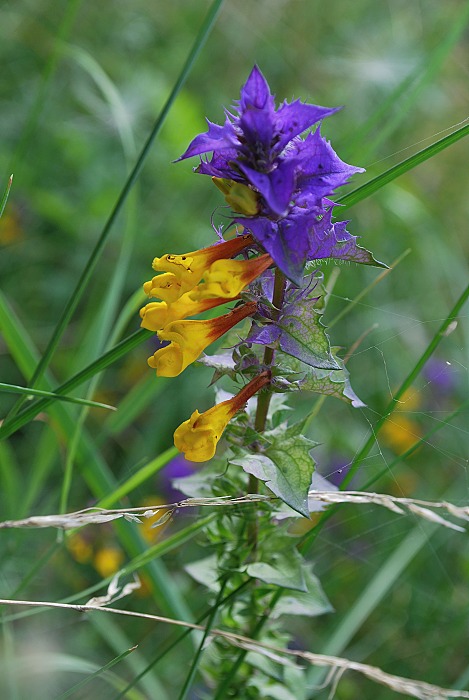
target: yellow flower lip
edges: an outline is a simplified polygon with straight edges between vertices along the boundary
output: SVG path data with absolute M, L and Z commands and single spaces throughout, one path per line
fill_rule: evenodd
M 151 281 L 144 283 L 144 291 L 149 296 L 159 298 L 168 303 L 173 303 L 182 296 L 196 287 L 203 277 L 205 273 L 216 260 L 229 259 L 236 255 L 253 243 L 253 238 L 249 233 L 208 247 L 181 255 L 167 254 L 159 258 L 154 258 L 152 266 L 155 271 L 164 273 L 155 277 Z
M 212 319 L 204 320 L 179 320 L 168 323 L 158 334 L 159 339 L 163 341 L 170 341 L 169 345 L 156 351 L 153 356 L 148 359 L 148 365 L 156 370 L 157 376 L 170 377 L 178 376 L 186 367 L 197 359 L 206 347 L 216 340 L 242 320 L 256 311 L 257 306 L 255 302 L 250 302 L 236 308 L 228 313 Z
M 169 304 L 165 302 L 151 302 L 144 306 L 140 311 L 140 315 L 142 319 L 141 327 L 156 332 L 161 330 L 171 322 L 184 319 L 189 316 L 193 316 L 227 302 L 226 298 L 214 298 L 198 300 L 193 300 L 188 292 L 173 303 Z
M 273 262 L 272 258 L 267 253 L 258 257 L 245 260 L 221 260 L 215 261 L 204 275 L 204 282 L 200 284 L 190 293 L 190 297 L 194 300 L 199 300 L 218 297 L 222 297 L 230 299 L 236 296 L 251 282 L 255 279 L 270 266 Z
M 269 371 L 264 371 L 248 383 L 236 396 L 213 407 L 201 414 L 197 410 L 193 412 L 189 420 L 182 423 L 176 430 L 174 434 L 174 444 L 179 451 L 184 453 L 187 460 L 195 462 L 205 462 L 214 456 L 218 442 L 227 425 L 236 413 L 244 407 L 248 399 L 270 382 L 271 376 Z

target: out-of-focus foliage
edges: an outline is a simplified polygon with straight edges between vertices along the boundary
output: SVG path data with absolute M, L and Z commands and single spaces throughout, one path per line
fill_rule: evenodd
M 433 141 L 467 118 L 467 6 L 459 2 L 309 2 L 302 0 L 226 0 L 215 26 L 159 136 L 124 211 L 116 223 L 86 293 L 52 360 L 50 390 L 100 355 L 126 302 L 151 274 L 151 259 L 166 252 L 178 253 L 208 245 L 216 238 L 208 220 L 212 211 L 217 226 L 225 220 L 224 198 L 205 179 L 191 175 L 191 162 L 172 163 L 203 128 L 205 114 L 217 122 L 256 62 L 281 100 L 297 98 L 328 106 L 345 105 L 322 129 L 343 159 L 368 169 L 348 189 L 363 183 Z M 14 183 L 0 225 L 0 278 L 5 307 L 11 309 L 40 355 L 45 346 L 158 113 L 171 90 L 208 7 L 208 2 L 101 1 L 15 0 L 0 9 L 0 143 L 0 193 L 14 172 Z M 369 408 L 354 410 L 344 402 L 329 398 L 309 427 L 311 439 L 321 443 L 312 453 L 322 474 L 339 482 L 394 391 L 419 358 L 467 282 L 468 144 L 464 139 L 346 212 L 351 233 L 388 265 L 410 247 L 411 253 L 330 330 L 331 344 L 348 349 L 363 336 L 348 364 L 356 392 Z M 345 505 L 318 538 L 310 556 L 335 613 L 315 619 L 295 617 L 291 629 L 300 647 L 343 654 L 397 673 L 443 685 L 467 684 L 467 624 L 469 553 L 466 536 L 439 530 L 412 553 L 406 538 L 421 536 L 420 524 L 385 513 Z M 172 444 L 172 431 L 194 411 L 212 406 L 211 369 L 201 366 L 172 380 L 156 379 L 145 360 L 156 348 L 149 342 L 106 371 L 91 398 L 120 407 L 114 415 L 96 408 L 86 414 L 78 449 L 72 435 L 83 409 L 64 404 L 30 424 L 0 446 L 0 519 L 58 512 L 64 472 L 73 465 L 67 509 L 86 507 L 138 472 Z M 468 396 L 467 310 L 387 423 L 354 483 L 357 488 L 382 471 L 383 476 L 374 488 L 397 495 L 467 501 L 467 411 L 444 423 Z M 19 683 L 21 697 L 37 691 L 39 700 L 59 695 L 93 669 L 81 661 L 103 665 L 137 642 L 140 648 L 115 667 L 119 679 L 92 681 L 89 692 L 112 698 L 152 660 L 172 631 L 143 621 L 105 622 L 48 614 L 6 624 L 0 680 L 8 693 Z M 93 585 L 149 546 L 153 546 L 205 515 L 192 512 L 159 530 L 138 529 L 135 524 L 92 526 L 57 544 L 51 531 L 24 532 L 0 536 L 1 597 L 59 600 Z M 203 612 L 211 599 L 184 571 L 184 565 L 208 554 L 192 541 L 145 568 L 140 591 L 131 603 L 136 609 L 189 619 Z M 337 274 L 324 319 L 327 326 L 381 271 L 353 265 L 322 265 L 327 284 Z M 144 697 L 176 697 L 194 648 L 186 641 L 137 686 Z M 195 468 L 182 461 L 153 472 L 123 500 L 136 506 L 171 500 L 170 479 Z M 2 381 L 22 385 L 35 369 L 31 357 L 15 355 L 5 337 L 0 342 Z M 337 698 L 388 698 L 392 693 L 351 675 L 340 682 Z M 395 458 L 441 421 L 444 426 L 404 462 Z M 138 329 L 141 294 L 117 338 Z M 291 398 L 299 418 L 311 411 L 314 394 Z M 37 672 L 46 657 L 52 666 L 38 690 Z M 16 397 L 0 393 L 3 417 Z M 385 582 L 378 573 L 395 561 Z M 376 602 L 364 594 L 373 582 Z M 59 650 L 76 659 L 68 667 Z M 49 555 L 34 573 L 31 566 Z

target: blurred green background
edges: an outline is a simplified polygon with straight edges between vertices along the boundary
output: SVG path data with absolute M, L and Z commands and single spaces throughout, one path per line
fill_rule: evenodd
M 204 117 L 220 123 L 255 62 L 261 67 L 279 101 L 295 98 L 328 106 L 345 105 L 321 127 L 343 159 L 368 170 L 348 187 L 349 191 L 445 135 L 468 117 L 468 2 L 339 0 L 226 0 L 213 30 L 167 118 L 123 213 L 119 216 L 88 287 L 51 363 L 54 384 L 63 382 L 102 353 L 128 300 L 152 274 L 151 259 L 166 252 L 180 253 L 208 245 L 215 239 L 209 216 L 218 224 L 224 220 L 221 198 L 208 179 L 191 174 L 192 162 L 172 163 L 205 126 Z M 0 269 L 3 304 L 40 354 L 46 345 L 154 121 L 170 93 L 210 4 L 206 2 L 151 2 L 19 0 L 1 3 L 0 190 L 14 172 L 12 192 L 0 226 Z M 356 410 L 329 398 L 310 430 L 322 474 L 335 478 L 349 464 L 396 389 L 418 359 L 466 285 L 468 276 L 469 144 L 464 139 L 347 211 L 350 233 L 362 236 L 362 244 L 388 265 L 410 248 L 406 257 L 331 330 L 331 343 L 348 348 L 366 334 L 348 365 L 355 390 L 369 408 Z M 317 653 L 326 650 L 441 685 L 468 687 L 469 549 L 466 536 L 367 507 L 343 506 L 319 539 L 311 556 L 336 614 L 291 624 L 300 645 Z M 397 495 L 468 503 L 467 409 L 445 422 L 468 398 L 467 308 L 383 431 L 353 484 L 357 488 L 383 470 L 385 474 L 372 488 Z M 139 347 L 104 373 L 93 396 L 121 408 L 114 415 L 94 408 L 83 418 L 94 458 L 119 484 L 171 445 L 174 428 L 196 408 L 202 410 L 213 404 L 209 369 L 193 367 L 175 380 L 157 379 L 144 361 L 152 351 L 149 344 Z M 117 634 L 123 633 L 122 645 L 139 643 L 140 662 L 150 661 L 156 642 L 169 631 L 132 622 L 97 623 L 68 614 L 48 613 L 4 624 L 5 681 L 13 697 L 53 698 L 80 678 L 79 661 L 59 664 L 59 653 L 101 666 L 118 653 Z M 91 506 L 101 494 L 92 480 L 97 468 L 80 446 L 74 460 L 73 429 L 81 410 L 72 406 L 67 430 L 53 411 L 23 428 L 0 448 L 1 519 L 58 512 L 62 478 L 68 458 L 75 464 L 67 510 Z M 56 545 L 53 531 L 1 532 L 2 597 L 56 600 L 87 588 L 131 557 L 122 528 L 90 526 L 74 543 Z M 190 547 L 173 553 L 158 574 L 179 589 L 173 609 L 152 587 L 134 603 L 136 609 L 183 615 L 203 607 L 205 592 L 190 581 L 181 567 L 196 554 Z M 325 317 L 330 320 L 378 276 L 379 270 L 351 265 L 323 265 L 326 280 L 338 273 Z M 1 381 L 22 385 L 31 376 L 34 363 L 20 360 L 8 339 L 0 339 Z M 391 692 L 351 674 L 340 682 L 337 698 L 394 698 Z M 166 498 L 164 471 L 135 490 L 125 502 L 137 505 Z M 158 668 L 169 698 L 176 697 L 178 668 L 191 657 L 187 646 Z M 129 307 L 115 341 L 138 329 L 143 292 Z M 442 425 L 407 461 L 396 460 L 417 438 Z M 89 685 L 103 698 L 116 696 L 111 682 Z M 316 397 L 309 395 L 295 400 L 298 412 L 309 410 Z M 130 661 L 117 667 L 127 681 L 137 673 Z M 50 558 L 31 576 L 31 566 L 53 546 Z M 13 404 L 14 396 L 1 394 L 2 417 Z M 139 686 L 144 697 L 151 697 L 157 686 Z M 161 537 L 178 529 L 178 518 Z M 30 668 L 21 682 L 17 669 Z

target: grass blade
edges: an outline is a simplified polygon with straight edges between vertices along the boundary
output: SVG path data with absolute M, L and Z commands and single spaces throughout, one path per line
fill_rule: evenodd
M 154 334 L 150 331 L 144 330 L 139 330 L 122 341 L 100 357 L 55 390 L 54 394 L 65 395 L 74 388 L 78 386 L 119 359 L 128 352 L 149 338 Z M 0 429 L 0 439 L 9 436 L 35 417 L 38 413 L 42 411 L 56 400 L 52 398 L 45 398 L 36 402 L 23 410 L 15 416 L 5 421 Z M 0 327 L 1 325 L 1 306 L 0 304 Z
M 77 307 L 89 282 L 113 226 L 133 186 L 138 178 L 156 137 L 159 133 L 169 111 L 186 80 L 198 55 L 207 39 L 222 5 L 223 0 L 214 0 L 211 7 L 199 32 L 178 78 L 141 151 L 136 163 L 127 180 L 94 248 L 82 274 L 65 307 L 48 344 L 31 380 L 31 386 L 35 386 L 43 375 L 71 318 Z
M 84 687 L 91 681 L 110 669 L 126 657 L 136 649 L 136 647 L 132 647 L 116 657 L 86 678 L 74 685 L 62 694 L 55 700 L 64 700 L 76 692 Z
M 13 179 L 13 175 L 10 175 L 8 183 L 5 189 L 4 193 L 0 202 L 0 217 L 2 216 L 8 199 Z
M 429 159 L 464 137 L 469 134 L 469 125 L 467 124 L 452 133 L 401 162 L 386 171 L 353 191 L 335 200 L 346 208 L 350 207 L 363 200 L 379 190 L 385 185 Z
M 459 40 L 468 23 L 469 15 L 469 3 L 464 3 L 453 24 L 447 31 L 443 30 L 438 38 L 438 43 L 418 71 L 418 77 L 411 76 L 403 81 L 405 88 L 403 92 L 403 98 L 398 101 L 393 99 L 392 104 L 387 106 L 387 113 L 381 113 L 382 105 L 379 110 L 381 119 L 378 134 L 374 139 L 362 139 L 360 157 L 364 163 L 369 153 L 373 153 L 399 127 L 412 105 L 416 103 L 422 92 L 435 77 L 447 56 Z M 388 119 L 384 120 L 385 115 Z
M 159 471 L 172 459 L 180 453 L 175 447 L 171 447 L 157 457 L 141 468 L 126 481 L 117 488 L 114 492 L 100 500 L 99 507 L 108 508 L 141 485 Z
M 91 407 L 107 409 L 108 410 L 115 411 L 116 407 L 106 404 L 76 397 L 64 396 L 52 392 L 14 385 L 4 383 L 0 381 L 0 391 L 8 393 L 17 393 L 29 396 L 36 396 L 48 398 L 55 400 L 59 400 L 82 405 Z
M 436 333 L 425 351 L 419 359 L 414 367 L 404 380 L 389 403 L 386 407 L 381 417 L 377 422 L 369 438 L 355 456 L 352 462 L 348 473 L 341 484 L 341 489 L 345 489 L 357 471 L 362 461 L 375 443 L 376 436 L 386 420 L 389 418 L 399 401 L 407 390 L 412 384 L 445 335 L 448 328 L 455 319 L 469 297 L 469 285 L 468 285 L 451 310 L 449 314 Z

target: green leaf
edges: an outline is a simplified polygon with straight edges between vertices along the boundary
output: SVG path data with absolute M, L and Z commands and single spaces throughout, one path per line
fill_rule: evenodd
M 277 324 L 281 331 L 279 342 L 280 347 L 283 352 L 297 358 L 309 365 L 326 369 L 338 369 L 338 364 L 331 354 L 329 339 L 321 320 L 322 313 L 313 307 L 312 299 L 303 299 L 287 305 L 279 319 Z
M 309 519 L 308 498 L 308 491 L 311 484 L 315 463 L 309 452 L 316 444 L 301 435 L 291 437 L 279 438 L 271 444 L 264 454 L 257 453 L 251 454 L 246 454 L 239 458 L 229 461 L 242 467 L 246 472 L 255 476 L 266 483 L 273 493 L 295 510 Z
M 385 185 L 398 177 L 414 168 L 421 163 L 432 157 L 465 136 L 469 134 L 469 125 L 466 124 L 452 133 L 389 169 L 375 178 L 349 193 L 337 199 L 337 203 L 347 208 L 365 199 L 380 189 Z
M 219 579 L 220 575 L 217 555 L 214 554 L 189 564 L 184 567 L 187 573 L 197 582 L 205 586 L 210 590 L 215 591 L 219 590 Z
M 319 580 L 313 573 L 311 565 L 306 565 L 303 569 L 307 592 L 302 592 L 298 591 L 285 593 L 278 601 L 270 613 L 271 620 L 286 614 L 313 617 L 327 613 L 333 612 L 333 608 L 323 590 Z
M 298 591 L 307 592 L 306 584 L 303 571 L 304 560 L 294 548 L 292 551 L 279 553 L 273 552 L 269 562 L 260 561 L 249 564 L 246 570 L 251 577 L 259 579 L 266 583 Z
M 337 356 L 337 349 L 332 348 L 332 354 L 340 369 L 331 370 L 319 368 L 314 368 L 290 356 L 284 355 L 281 360 L 291 371 L 298 375 L 302 375 L 293 387 L 340 399 L 350 404 L 355 408 L 364 407 L 365 405 L 354 392 L 351 386 L 349 378 L 349 373 L 344 364 L 343 360 Z

